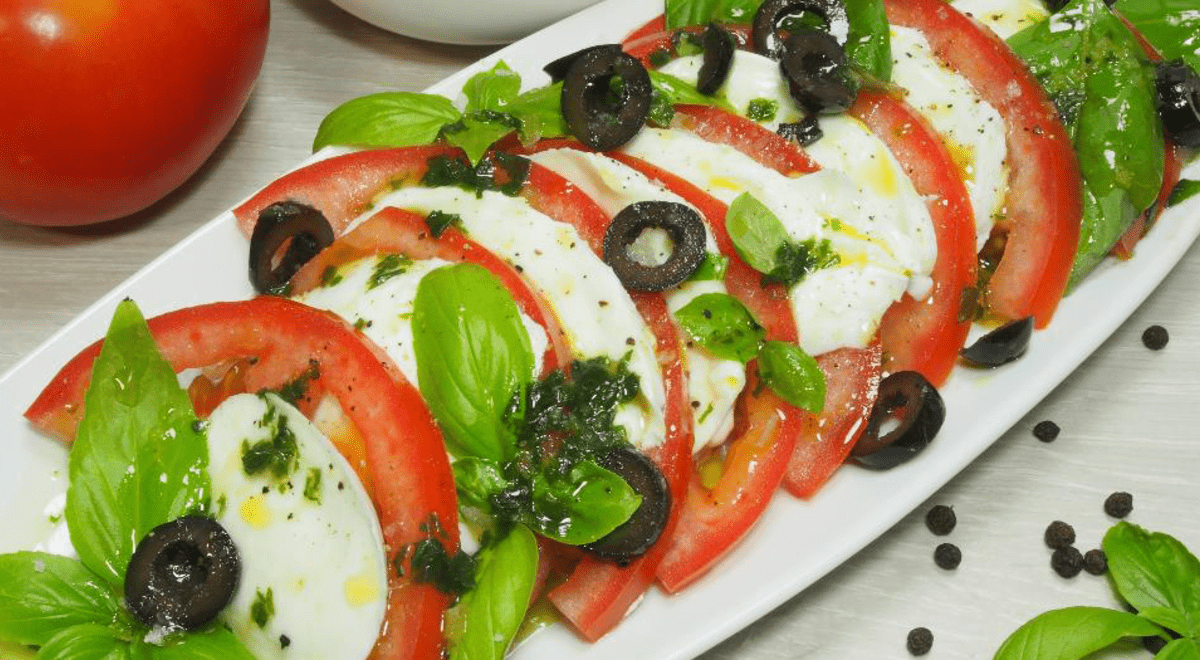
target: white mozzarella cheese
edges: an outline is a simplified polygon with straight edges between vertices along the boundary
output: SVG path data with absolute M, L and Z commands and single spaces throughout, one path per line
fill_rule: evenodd
M 640 201 L 667 201 L 686 204 L 684 200 L 655 184 L 640 173 L 607 156 L 570 149 L 547 150 L 533 156 L 533 160 L 575 183 L 610 215 L 614 215 L 627 206 Z M 745 369 L 741 362 L 716 357 L 699 347 L 692 347 L 685 350 L 688 373 L 688 389 L 694 424 L 694 451 L 721 444 L 734 426 L 734 403 L 745 385 Z M 664 293 L 668 307 L 673 314 L 703 293 L 728 293 L 722 281 L 688 281 Z M 645 253 L 638 257 L 650 263 L 661 263 L 670 253 L 672 247 L 664 232 L 646 232 L 648 239 L 638 246 Z M 706 226 L 706 250 L 712 254 L 720 254 L 714 239 Z
M 274 395 L 243 394 L 226 399 L 212 414 L 208 427 L 210 471 L 217 518 L 236 543 L 242 564 L 241 582 L 230 605 L 222 612 L 222 619 L 259 660 L 278 658 L 322 660 L 328 658 L 366 658 L 378 637 L 386 608 L 387 566 L 382 536 L 373 505 L 351 468 L 333 446 L 299 411 Z M 270 440 L 279 432 L 290 432 L 296 443 L 295 470 L 281 479 L 268 471 L 251 476 L 242 467 L 244 447 Z M 271 604 L 271 616 L 255 618 L 255 602 Z
M 1041 0 L 953 0 L 954 8 L 972 17 L 989 28 L 1001 38 L 1006 40 L 1013 35 L 1022 30 L 1046 19 L 1050 15 Z
M 1003 214 L 1008 175 L 1005 125 L 998 112 L 977 94 L 966 79 L 943 66 L 935 57 L 928 42 L 919 31 L 894 25 L 890 30 L 893 59 L 893 81 L 910 92 L 905 100 L 926 118 L 940 133 L 952 156 L 963 172 L 975 218 L 977 250 L 983 248 L 998 215 Z
M 734 55 L 729 75 L 717 93 L 742 115 L 747 115 L 752 101 L 765 100 L 774 103 L 777 111 L 773 118 L 760 122 L 772 130 L 777 129 L 780 123 L 796 122 L 803 117 L 792 98 L 777 61 L 747 51 L 737 50 Z M 694 84 L 697 80 L 704 59 L 699 55 L 678 58 L 669 62 L 659 70 Z

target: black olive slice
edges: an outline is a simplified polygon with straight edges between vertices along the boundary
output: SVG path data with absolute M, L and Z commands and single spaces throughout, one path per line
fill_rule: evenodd
M 649 74 L 637 59 L 619 50 L 593 48 L 582 53 L 572 62 L 563 81 L 561 100 L 563 116 L 573 135 L 590 148 L 600 151 L 608 151 L 618 148 L 634 137 L 646 121 L 650 111 L 652 88 Z
M 810 115 L 798 122 L 780 124 L 776 132 L 782 137 L 795 142 L 801 146 L 808 146 L 823 137 L 823 132 L 820 127 L 816 116 Z
M 866 429 L 851 452 L 853 460 L 861 466 L 876 470 L 889 469 L 908 461 L 926 447 L 939 431 L 945 418 L 944 402 L 934 386 L 916 371 L 903 371 L 888 375 L 880 384 L 878 398 L 871 412 Z
M 249 270 L 251 283 L 259 293 L 274 293 L 281 289 L 295 274 L 300 268 L 334 240 L 334 231 L 322 213 L 313 207 L 294 202 L 285 201 L 272 204 L 260 212 L 250 242 Z M 275 266 L 276 255 L 285 244 L 287 249 Z
M 829 34 L 820 30 L 804 29 L 793 32 L 786 41 L 780 63 L 782 73 L 789 86 L 790 93 L 800 106 L 813 113 L 833 114 L 843 112 L 853 104 L 857 95 L 857 86 L 853 81 L 844 48 Z
M 606 232 L 603 244 L 603 257 L 627 289 L 638 291 L 661 291 L 682 283 L 698 269 L 705 259 L 706 232 L 703 221 L 695 210 L 681 203 L 661 201 L 644 201 L 629 205 L 616 215 Z M 642 263 L 629 254 L 629 248 L 645 230 L 653 228 L 665 230 L 673 243 L 672 254 L 660 265 L 649 265 Z
M 591 51 L 597 51 L 615 53 L 622 53 L 622 48 L 620 44 L 601 44 L 603 45 L 590 46 L 579 50 L 559 58 L 551 62 L 543 67 L 543 71 L 548 74 L 553 82 L 559 82 L 565 79 L 571 65 L 581 56 Z
M 710 23 L 704 31 L 702 64 L 698 74 L 696 89 L 702 94 L 709 96 L 713 95 L 724 83 L 728 76 L 732 66 L 735 48 L 734 39 L 728 32 L 715 23 Z
M 780 23 L 789 16 L 807 12 L 815 14 L 823 19 L 831 31 L 848 32 L 848 19 L 845 7 L 841 0 L 767 0 L 760 5 L 753 19 L 751 37 L 755 52 L 779 60 L 783 52 L 783 46 L 779 35 Z
M 1032 336 L 1034 321 L 1032 316 L 1021 320 L 1010 322 L 980 337 L 976 342 L 960 351 L 960 356 L 973 366 L 984 367 L 997 367 L 1020 358 L 1026 351 Z
M 1159 64 L 1156 68 L 1156 86 L 1159 110 L 1166 131 L 1177 144 L 1188 148 L 1200 147 L 1200 75 L 1180 59 Z
M 186 516 L 153 528 L 138 544 L 128 564 L 124 586 L 124 596 L 130 611 L 146 625 L 174 630 L 193 630 L 211 622 L 232 599 L 240 578 L 241 566 L 236 547 L 226 530 L 214 520 L 198 516 Z
M 666 525 L 671 508 L 671 495 L 666 479 L 655 463 L 642 453 L 627 445 L 613 449 L 599 460 L 599 464 L 624 479 L 642 498 L 642 503 L 630 518 L 607 535 L 592 543 L 580 546 L 601 558 L 624 566 L 651 548 L 661 535 Z

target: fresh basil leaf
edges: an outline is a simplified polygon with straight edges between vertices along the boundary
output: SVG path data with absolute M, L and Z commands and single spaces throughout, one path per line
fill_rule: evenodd
M 118 638 L 110 627 L 97 624 L 80 624 L 61 630 L 41 647 L 36 657 L 39 660 L 133 660 L 134 656 L 129 643 Z
M 467 116 L 458 122 L 444 127 L 441 134 L 445 141 L 462 149 L 467 155 L 472 165 L 477 165 L 481 160 L 493 143 L 512 132 L 521 125 L 518 121 L 504 114 L 496 113 L 479 112 Z
M 0 640 L 0 658 L 7 660 L 36 660 L 37 649 L 36 648 Z
M 738 254 L 750 267 L 764 274 L 769 273 L 775 268 L 778 251 L 790 240 L 787 230 L 772 211 L 748 192 L 743 192 L 729 205 L 726 220 L 727 230 Z
M 1194 69 L 1200 72 L 1200 13 L 1194 0 L 1121 0 L 1119 11 L 1155 48 L 1167 60 L 1182 59 Z
M 481 110 L 489 110 L 498 111 L 505 110 L 505 106 L 519 95 L 522 78 L 503 61 L 499 61 L 492 69 L 475 74 L 463 86 L 462 91 L 466 99 L 465 113 L 470 113 Z
M 1118 591 L 1126 601 L 1146 616 L 1183 634 L 1200 637 L 1200 561 L 1180 542 L 1167 534 L 1152 532 L 1122 520 L 1106 533 L 1102 546 L 1108 558 L 1109 572 Z M 1186 623 L 1185 628 L 1173 617 L 1153 617 L 1152 614 L 1161 614 L 1163 610 L 1174 610 Z
M 790 287 L 804 279 L 808 274 L 817 270 L 838 265 L 841 259 L 834 250 L 830 241 L 825 239 L 810 238 L 799 242 L 789 240 L 780 245 L 775 255 L 775 267 L 763 277 L 765 283 L 778 283 Z
M 758 354 L 758 367 L 762 381 L 778 395 L 792 405 L 814 413 L 820 413 L 824 406 L 826 387 L 824 375 L 814 358 L 805 353 L 799 346 L 788 342 L 770 340 L 764 343 Z
M 705 24 L 711 21 L 721 21 L 744 24 L 751 22 L 761 0 L 666 0 L 665 7 L 666 29 Z
M 532 514 L 524 521 L 541 535 L 572 545 L 580 545 L 598 540 L 629 519 L 641 504 L 642 498 L 621 477 L 589 460 L 583 460 L 573 465 L 566 475 L 540 474 L 533 479 Z
M 844 4 L 846 9 L 849 26 L 849 30 L 845 46 L 846 53 L 850 60 L 881 82 L 890 82 L 893 61 L 890 46 L 890 32 L 883 0 L 845 0 Z
M 65 514 L 72 542 L 83 564 L 117 589 L 122 589 L 126 568 L 135 546 L 152 528 L 190 513 L 205 512 L 212 490 L 207 472 L 208 452 L 205 438 L 195 425 L 196 419 L 187 393 L 180 387 L 175 372 L 158 351 L 139 309 L 129 299 L 118 305 L 99 355 L 94 364 L 91 383 L 85 397 L 85 409 L 69 459 L 69 484 Z
M 522 143 L 528 145 L 542 138 L 569 136 L 569 130 L 562 115 L 561 104 L 562 86 L 560 82 L 552 85 L 527 91 L 513 100 L 506 106 L 505 111 L 521 123 L 519 134 Z
M 650 71 L 649 73 L 654 91 L 660 94 L 672 105 L 683 104 L 712 106 L 732 112 L 736 112 L 732 105 L 726 100 L 718 95 L 708 96 L 701 94 L 694 85 L 680 78 L 658 71 Z
M 1158 626 L 1134 614 L 1110 609 L 1091 607 L 1069 607 L 1043 613 L 1023 625 L 1007 638 L 995 655 L 993 660 L 1077 660 L 1127 637 L 1138 637 L 1164 634 Z
M 747 363 L 755 357 L 765 336 L 765 330 L 755 320 L 750 312 L 738 299 L 723 293 L 706 293 L 696 297 L 674 314 L 675 318 L 692 339 L 715 357 Z
M 1193 638 L 1180 638 L 1170 642 L 1165 646 L 1154 656 L 1156 660 L 1200 660 L 1200 640 Z
M 457 457 L 475 456 L 502 463 L 515 454 L 515 437 L 508 409 L 523 387 L 533 379 L 534 359 L 529 339 L 512 296 L 492 274 L 476 264 L 463 263 L 439 268 L 426 275 L 419 284 L 414 302 L 412 322 L 419 388 L 444 432 L 448 449 Z
M 1187 179 L 1181 179 L 1172 190 L 1167 202 L 1168 207 L 1179 204 L 1194 196 L 1200 192 L 1200 181 Z
M 447 628 L 451 660 L 500 660 L 504 656 L 524 618 L 537 574 L 539 555 L 537 542 L 533 534 L 522 525 L 516 525 L 502 540 L 478 553 L 475 575 L 475 588 L 464 595 L 446 617 L 450 623 Z
M 170 635 L 161 645 L 151 644 L 140 639 L 135 641 L 133 647 L 134 657 L 150 660 L 255 660 L 255 657 L 229 629 L 218 623 L 210 625 L 207 629 L 183 634 Z
M 1163 133 L 1157 113 L 1152 68 L 1143 61 L 1143 53 L 1135 38 L 1103 0 L 1074 0 L 1047 20 L 1024 30 L 1008 40 L 1011 47 L 1022 57 L 1053 99 L 1076 148 L 1084 184 L 1084 213 L 1080 231 L 1080 240 L 1070 280 L 1073 287 L 1102 260 L 1136 217 L 1156 200 L 1163 176 Z
M 452 465 L 460 507 L 472 507 L 486 514 L 492 514 L 491 497 L 503 491 L 509 484 L 502 467 L 493 461 L 473 456 L 458 458 Z
M 124 614 L 124 609 L 117 593 L 98 576 L 77 560 L 39 552 L 18 552 L 0 555 L 0 639 L 26 645 L 44 645 L 61 630 L 80 624 L 110 625 Z
M 463 116 L 448 99 L 437 95 L 407 92 L 382 92 L 353 99 L 336 108 L 322 120 L 313 143 L 314 152 L 328 145 L 348 145 L 370 147 L 398 147 L 424 145 L 433 142 L 444 125 L 458 121 Z
M 729 262 L 729 258 L 721 254 L 707 253 L 697 270 L 688 278 L 688 281 L 719 281 L 724 279 Z

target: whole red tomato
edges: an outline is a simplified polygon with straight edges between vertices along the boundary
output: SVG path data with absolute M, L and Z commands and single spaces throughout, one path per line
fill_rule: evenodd
M 243 107 L 263 61 L 269 27 L 269 0 L 3 0 L 0 4 L 0 56 L 5 78 L 0 103 L 0 217 L 27 224 L 58 226 L 88 224 L 121 217 L 145 208 L 167 194 L 195 172 L 227 133 Z

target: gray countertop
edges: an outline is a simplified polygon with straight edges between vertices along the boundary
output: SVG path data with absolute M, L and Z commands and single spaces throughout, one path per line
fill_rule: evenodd
M 1117 489 L 1134 493 L 1132 521 L 1174 536 L 1200 550 L 1200 378 L 1200 248 L 1194 245 L 1161 286 L 1100 349 L 998 442 L 919 509 L 815 585 L 704 656 L 707 660 L 797 658 L 905 658 L 905 634 L 915 626 L 928 626 L 936 636 L 930 658 L 989 658 L 1008 632 L 1043 610 L 1074 604 L 1110 605 L 1114 602 L 1106 580 L 1083 574 L 1067 581 L 1052 573 L 1041 533 L 1052 519 L 1074 523 L 1081 551 L 1096 547 L 1112 520 L 1101 509 L 1106 496 Z M 83 309 L 189 233 L 307 156 L 318 123 L 332 107 L 355 96 L 390 89 L 419 90 L 489 53 L 493 49 L 444 46 L 399 37 L 371 27 L 322 0 L 274 0 L 270 42 L 263 72 L 242 117 L 211 159 L 182 188 L 135 217 L 96 227 L 58 231 L 0 223 L 0 371 L 5 371 Z M 933 536 L 923 525 L 924 510 L 936 503 L 954 505 L 959 527 L 946 539 Z M 934 567 L 932 549 L 944 539 L 956 543 L 964 553 L 961 567 L 949 572 Z M 1143 328 L 1160 323 L 1171 332 L 1166 349 L 1153 353 L 1140 344 Z M 1036 441 L 1030 430 L 1043 418 L 1057 421 L 1063 432 L 1053 444 Z

